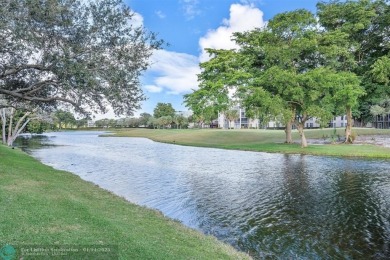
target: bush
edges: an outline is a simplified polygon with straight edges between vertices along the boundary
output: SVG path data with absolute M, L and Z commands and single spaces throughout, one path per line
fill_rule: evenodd
M 357 135 L 356 131 L 352 131 L 350 135 L 350 140 L 352 144 L 356 139 L 358 135 Z

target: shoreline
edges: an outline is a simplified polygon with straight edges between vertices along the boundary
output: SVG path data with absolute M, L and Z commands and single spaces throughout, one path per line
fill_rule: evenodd
M 22 246 L 29 245 L 39 245 L 51 247 L 59 247 L 67 245 L 88 245 L 101 247 L 114 245 L 117 250 L 118 259 L 184 259 L 251 259 L 249 256 L 218 240 L 213 236 L 205 235 L 163 215 L 159 211 L 134 204 L 115 194 L 81 178 L 73 173 L 55 169 L 40 162 L 19 149 L 14 149 L 1 145 L 0 150 L 1 165 L 0 172 L 2 179 L 0 183 L 0 207 L 7 210 L 0 223 L 0 248 L 6 245 L 13 246 L 20 257 Z
M 189 146 L 247 151 L 260 152 L 322 156 L 327 156 L 347 158 L 386 159 L 390 159 L 390 130 L 379 131 L 371 129 L 356 129 L 360 132 L 356 141 L 354 144 L 347 144 L 339 143 L 331 144 L 328 137 L 324 139 L 321 135 L 329 134 L 333 129 L 324 129 L 308 130 L 309 133 L 307 139 L 311 141 L 308 148 L 301 148 L 299 143 L 287 144 L 283 143 L 283 134 L 281 130 L 231 130 L 209 129 L 140 129 L 132 128 L 134 129 L 111 129 L 112 134 L 104 135 L 104 137 L 143 137 L 158 142 L 170 144 Z M 381 141 L 386 135 L 388 138 L 386 145 L 379 145 L 374 142 L 379 136 Z M 296 139 L 297 133 L 294 133 Z M 372 132 L 376 134 L 369 134 Z

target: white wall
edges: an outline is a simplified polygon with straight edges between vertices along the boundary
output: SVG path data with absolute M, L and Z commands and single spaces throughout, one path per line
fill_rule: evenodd
M 236 120 L 234 123 L 230 124 L 230 123 L 225 117 L 223 113 L 219 113 L 218 118 L 218 127 L 221 128 L 227 128 L 227 127 L 239 129 L 241 128 L 240 121 L 240 119 Z M 344 115 L 342 116 L 338 116 L 332 119 L 330 123 L 330 126 L 336 128 L 345 127 L 347 123 L 346 116 Z M 316 121 L 316 118 L 310 118 L 305 124 L 305 128 L 319 128 L 320 124 Z M 259 120 L 257 119 L 252 119 L 248 118 L 248 128 L 257 128 L 259 125 Z M 267 128 L 273 128 L 282 127 L 283 125 L 274 121 L 270 121 L 267 125 Z M 244 110 L 236 108 L 239 112 L 241 116 L 241 111 L 245 111 Z

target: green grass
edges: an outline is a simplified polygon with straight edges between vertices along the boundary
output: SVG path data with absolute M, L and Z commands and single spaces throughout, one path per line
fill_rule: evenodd
M 306 148 L 301 148 L 299 144 L 300 138 L 296 130 L 293 133 L 293 137 L 296 143 L 292 144 L 284 144 L 285 134 L 283 130 L 233 130 L 211 129 L 188 129 L 184 130 L 170 129 L 163 130 L 159 129 L 115 129 L 115 136 L 124 137 L 144 137 L 161 142 L 203 147 L 208 147 L 265 152 L 271 152 L 297 154 L 304 154 L 334 156 L 349 157 L 389 158 L 390 158 L 390 149 L 384 147 L 367 144 L 360 145 L 338 144 L 314 145 L 313 143 Z M 333 129 L 311 129 L 305 131 L 306 137 L 312 139 L 328 139 L 333 133 Z M 355 128 L 357 135 L 386 135 L 390 136 L 390 130 L 386 129 Z M 344 129 L 337 129 L 337 134 L 344 136 Z
M 159 212 L 135 205 L 70 173 L 56 170 L 41 163 L 17 149 L 13 150 L 0 144 L 0 248 L 8 243 L 17 249 L 24 245 L 118 245 L 119 259 L 249 259 L 249 257 L 220 242 L 216 238 L 199 233 L 163 216 Z

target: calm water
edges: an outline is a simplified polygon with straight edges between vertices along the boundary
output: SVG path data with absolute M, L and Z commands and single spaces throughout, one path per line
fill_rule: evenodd
M 40 137 L 38 143 L 47 144 L 40 147 L 36 145 L 28 151 L 43 162 L 56 168 L 70 171 L 135 203 L 159 210 L 169 217 L 179 220 L 184 224 L 207 234 L 211 234 L 243 251 L 248 252 L 255 257 L 315 259 L 381 259 L 390 258 L 390 161 L 346 159 L 309 156 L 273 154 L 189 147 L 158 143 L 142 138 L 130 138 L 98 137 L 98 132 L 71 132 L 69 133 L 50 133 L 45 137 Z

